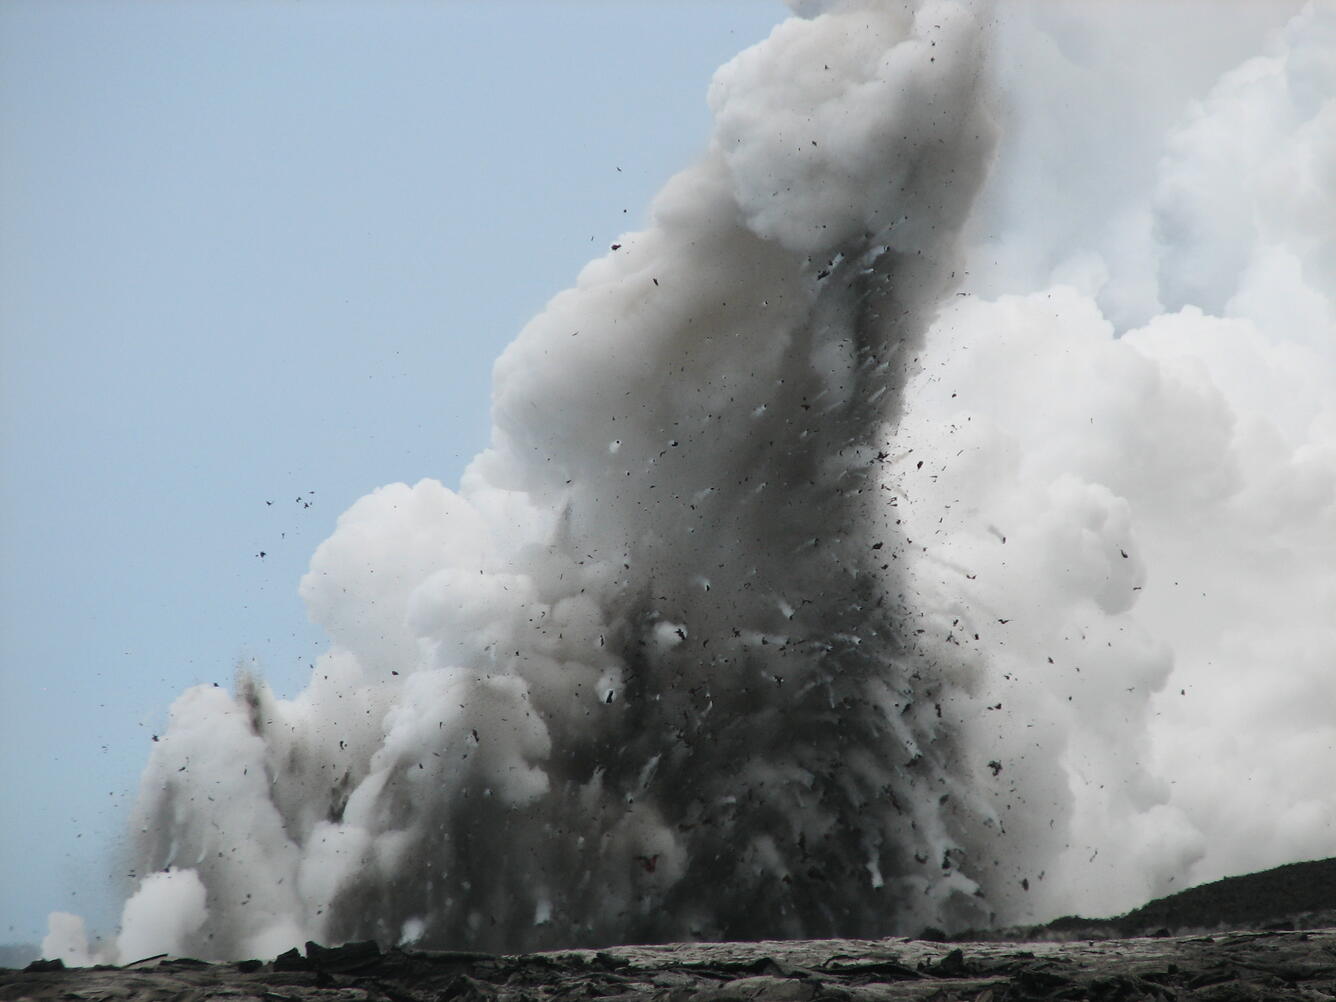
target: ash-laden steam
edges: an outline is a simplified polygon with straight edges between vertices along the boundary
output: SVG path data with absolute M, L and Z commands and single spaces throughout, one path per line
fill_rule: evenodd
M 1336 851 L 1336 175 L 1336 4 L 1276 2 L 1203 23 L 1197 7 L 1096 4 L 989 12 L 1006 128 L 994 154 L 979 22 L 962 3 L 854 3 L 786 24 L 718 72 L 710 97 L 717 123 L 708 154 L 657 197 L 647 230 L 627 235 L 524 330 L 496 366 L 493 440 L 453 493 L 434 481 L 385 487 L 355 504 L 315 555 L 301 591 L 333 642 L 296 699 L 278 700 L 258 680 L 185 692 L 146 769 L 135 825 L 140 883 L 124 909 L 119 960 L 167 950 L 209 957 L 274 954 L 308 937 L 502 949 L 700 937 L 859 935 L 1114 912 L 1199 880 Z M 47 954 L 86 958 L 76 919 L 55 915 Z M 1264 54 L 1239 62 L 1268 28 Z
M 303 693 L 288 703 L 246 678 L 235 695 L 205 687 L 184 694 L 148 768 L 137 816 L 142 897 L 186 902 L 173 947 L 209 957 L 273 953 L 307 937 L 498 949 L 712 937 L 876 935 L 915 924 L 985 920 L 968 848 L 989 823 L 956 735 L 957 697 L 972 682 L 969 668 L 916 651 L 905 597 L 890 567 L 904 540 L 880 517 L 894 501 L 879 481 L 886 421 L 894 416 L 925 329 L 956 268 L 956 239 L 989 160 L 993 131 L 983 109 L 978 25 L 962 4 L 932 2 L 913 13 L 888 4 L 857 4 L 811 21 L 792 19 L 718 73 L 710 97 L 718 125 L 708 154 L 657 197 L 649 229 L 626 236 L 524 330 L 496 365 L 493 444 L 471 464 L 458 495 L 431 481 L 385 488 L 355 504 L 315 555 L 302 592 L 334 641 Z

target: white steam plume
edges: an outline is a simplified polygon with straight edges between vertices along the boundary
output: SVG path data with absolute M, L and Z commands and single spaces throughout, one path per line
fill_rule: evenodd
M 127 905 L 122 942 L 148 946 L 147 918 L 182 912 L 157 935 L 173 949 L 213 957 L 273 954 L 307 937 L 508 949 L 665 938 L 868 934 L 1119 910 L 1191 880 L 1336 850 L 1336 352 L 1336 141 L 1336 9 L 1310 4 L 1251 61 L 1219 23 L 1223 63 L 1174 51 L 1171 32 L 1115 32 L 1111 5 L 1028 8 L 997 25 L 1008 138 L 962 242 L 958 237 L 993 153 L 979 24 L 963 4 L 847 4 L 782 26 L 720 71 L 710 94 L 717 126 L 709 154 L 658 196 L 649 229 L 626 236 L 523 331 L 496 366 L 494 439 L 453 493 L 434 481 L 386 487 L 356 503 L 315 556 L 301 590 L 333 641 L 306 690 L 289 702 L 244 678 L 236 695 L 201 687 L 181 696 L 145 774 L 137 818 L 140 873 L 153 873 Z M 1149 87 L 1117 52 L 1133 48 L 1182 71 L 1179 84 Z M 1128 126 L 1110 140 L 1091 107 Z M 1239 35 L 1278 14 L 1242 15 Z M 1138 117 L 1140 95 L 1164 98 Z
M 966 744 L 999 766 L 989 788 L 1009 835 L 996 846 L 1003 879 L 990 900 L 1006 917 L 1044 919 L 1062 913 L 1113 914 L 1196 882 L 1336 852 L 1336 148 L 1336 4 L 1307 5 L 1267 43 L 1266 54 L 1245 60 L 1180 110 L 1167 136 L 1124 134 L 1112 165 L 1068 145 L 1004 149 L 984 216 L 1010 220 L 1006 233 L 975 248 L 966 285 L 1011 295 L 955 296 L 930 333 L 898 433 L 902 459 L 888 481 L 910 499 L 901 503 L 908 534 L 928 545 L 913 550 L 910 577 L 924 621 L 970 646 L 986 680 Z M 1098 6 L 1079 26 L 1054 12 L 1009 26 L 1016 50 L 1040 60 L 1090 47 L 1146 46 L 1185 12 L 1102 23 Z M 1085 107 L 1104 101 L 1075 68 L 1056 68 L 1045 83 Z M 998 189 L 1034 184 L 1029 168 L 1047 151 L 1048 200 L 1012 199 Z M 1079 205 L 1080 232 L 1060 234 L 1070 217 L 1021 219 L 1020 206 Z M 1051 97 L 1010 90 L 1030 118 Z M 1113 72 L 1102 76 L 1100 90 L 1121 89 Z M 1192 37 L 1212 34 L 1196 20 Z

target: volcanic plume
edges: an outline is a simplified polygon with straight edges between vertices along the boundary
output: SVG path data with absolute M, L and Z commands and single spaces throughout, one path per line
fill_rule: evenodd
M 1256 58 L 1230 70 L 1179 118 L 1132 135 L 1123 174 L 1075 171 L 1087 149 L 1023 127 L 1060 116 L 985 43 L 1000 38 L 1091 104 L 1128 99 L 1068 60 L 1099 43 L 1107 12 L 1012 16 L 952 0 L 905 6 L 868 0 L 803 11 L 718 71 L 709 95 L 716 123 L 708 152 L 658 194 L 645 229 L 625 234 L 525 328 L 495 366 L 493 439 L 453 491 L 433 480 L 383 487 L 354 504 L 315 555 L 300 589 L 331 643 L 295 699 L 278 699 L 258 677 L 182 694 L 145 773 L 135 821 L 139 886 L 125 909 L 120 958 L 167 949 L 209 957 L 271 955 L 307 938 L 506 950 L 675 939 L 877 935 L 1127 907 L 1190 878 L 1335 851 L 1336 563 L 1336 243 L 1336 10 L 1310 4 Z

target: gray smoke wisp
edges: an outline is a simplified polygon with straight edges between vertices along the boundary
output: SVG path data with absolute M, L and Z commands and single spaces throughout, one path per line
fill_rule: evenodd
M 315 556 L 302 593 L 334 642 L 301 695 L 285 702 L 248 677 L 235 695 L 204 688 L 183 695 L 147 770 L 137 817 L 141 899 L 184 914 L 173 947 L 212 957 L 272 953 L 306 937 L 506 950 L 647 940 L 882 934 L 908 925 L 985 919 L 967 848 L 988 822 L 956 735 L 954 698 L 971 685 L 970 669 L 919 652 L 891 563 L 904 545 L 879 478 L 886 437 L 927 325 L 958 264 L 957 239 L 991 154 L 992 128 L 983 109 L 978 23 L 960 3 L 927 3 L 917 13 L 871 3 L 788 23 L 719 72 L 710 95 L 717 126 L 708 154 L 660 193 L 648 229 L 627 235 L 523 331 L 496 365 L 493 445 L 473 462 L 457 495 L 432 481 L 386 488 L 354 505 Z M 137 924 L 127 922 L 120 950 L 129 955 Z

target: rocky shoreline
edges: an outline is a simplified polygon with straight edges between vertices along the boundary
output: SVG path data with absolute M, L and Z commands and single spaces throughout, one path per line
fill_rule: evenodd
M 833 940 L 631 946 L 510 956 L 394 949 L 383 953 L 372 942 L 328 949 L 313 943 L 270 961 L 211 964 L 185 958 L 152 958 L 122 967 L 66 969 L 55 963 L 37 962 L 24 971 L 0 971 L 0 1000 L 214 1000 L 285 1002 L 364 1000 L 371 1002 L 516 1002 L 594 999 L 669 1002 L 899 1002 L 964 999 L 976 1002 L 1095 999 L 1307 1000 L 1336 999 L 1336 928 L 1240 931 L 1203 935 L 1076 941 L 942 943 L 915 939 Z
M 1273 1000 L 1336 1001 L 1336 858 L 1294 864 L 1195 887 L 1112 919 L 1066 918 L 1041 926 L 953 938 L 927 930 L 918 938 L 697 943 L 616 947 L 512 955 L 380 948 L 374 941 L 327 948 L 312 942 L 269 961 L 217 963 L 163 955 L 119 967 L 66 968 L 58 961 L 37 961 L 21 971 L 0 968 L 0 1002 L 73 1000 L 143 1002 L 226 1000 L 233 1002 L 560 1002 L 579 1000 L 678 1002 L 1026 1002 L 1030 1000 L 1206 1000 L 1218 1002 Z

